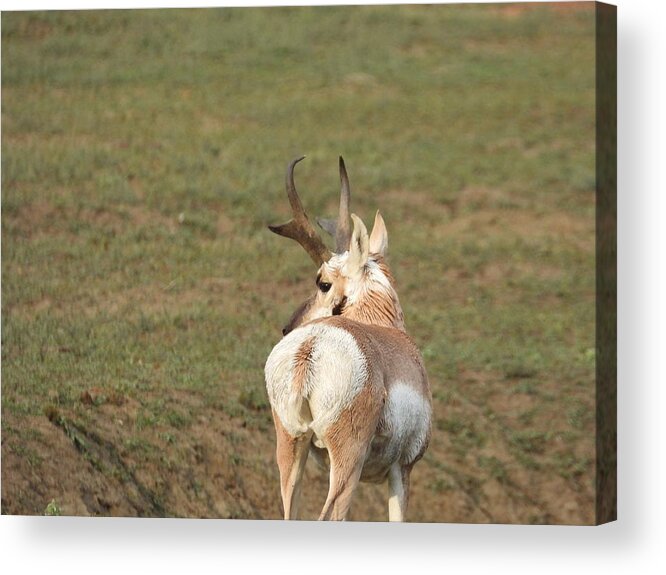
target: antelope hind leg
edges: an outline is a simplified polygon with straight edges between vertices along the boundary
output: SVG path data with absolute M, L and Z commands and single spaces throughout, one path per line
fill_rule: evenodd
M 409 478 L 411 471 L 411 466 L 406 466 L 396 462 L 391 467 L 389 471 L 388 478 L 389 499 L 388 501 L 389 521 L 394 522 L 401 522 L 406 520 L 406 515 L 409 496 Z
M 329 454 L 330 465 L 329 492 L 319 520 L 345 520 L 351 503 L 352 497 L 360 479 L 367 454 L 370 447 L 385 400 L 385 391 L 382 380 L 375 373 L 366 383 L 363 389 L 348 407 L 344 409 L 336 421 L 325 431 L 323 440 Z
M 329 451 L 331 464 L 330 471 L 328 496 L 318 520 L 335 520 L 340 521 L 345 519 L 351 504 L 352 497 L 360 479 L 366 453 L 366 446 L 352 446 L 356 449 L 350 452 L 333 448 Z
M 297 437 L 293 437 L 285 430 L 276 414 L 273 412 L 277 441 L 276 455 L 280 475 L 281 491 L 285 520 L 297 518 L 298 507 L 301 483 L 303 472 L 307 459 L 312 431 Z

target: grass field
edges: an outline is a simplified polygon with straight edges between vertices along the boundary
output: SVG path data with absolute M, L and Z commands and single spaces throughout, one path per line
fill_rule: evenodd
M 288 160 L 307 153 L 297 172 L 298 187 L 311 215 L 333 215 L 338 193 L 337 156 L 343 154 L 351 177 L 354 209 L 368 223 L 380 207 L 389 228 L 391 263 L 409 330 L 423 352 L 433 390 L 435 418 L 431 447 L 413 474 L 410 521 L 586 523 L 594 522 L 594 126 L 594 12 L 591 5 L 478 5 L 2 13 L 2 513 L 253 518 L 279 518 L 281 511 L 272 422 L 263 383 L 263 364 L 290 312 L 314 289 L 314 269 L 298 245 L 269 233 L 265 224 L 286 221 L 289 212 L 282 184 Z M 352 520 L 385 520 L 385 487 L 362 486 L 351 509 Z M 314 519 L 325 500 L 327 476 L 307 464 L 304 515 Z

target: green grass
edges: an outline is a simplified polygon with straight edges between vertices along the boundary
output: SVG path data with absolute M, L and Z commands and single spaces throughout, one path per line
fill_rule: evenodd
M 55 500 L 51 500 L 44 510 L 44 515 L 47 516 L 57 516 L 61 515 L 61 510 L 58 504 Z
M 302 249 L 269 233 L 265 224 L 287 220 L 288 208 L 282 185 L 286 163 L 298 154 L 308 154 L 295 176 L 309 214 L 330 215 L 335 212 L 338 154 L 345 156 L 352 183 L 354 208 L 369 224 L 375 209 L 381 208 L 390 232 L 390 258 L 410 332 L 423 351 L 432 384 L 437 420 L 432 457 L 454 457 L 444 467 L 432 465 L 431 488 L 414 486 L 424 492 L 450 493 L 452 472 L 479 500 L 485 479 L 508 485 L 513 468 L 557 470 L 571 479 L 571 490 L 592 489 L 594 379 L 594 72 L 593 13 L 590 7 L 563 12 L 537 5 L 510 17 L 498 7 L 462 5 L 4 13 L 2 21 L 2 362 L 3 457 L 6 435 L 26 445 L 19 455 L 40 463 L 23 423 L 53 407 L 86 424 L 114 421 L 112 396 L 137 408 L 114 441 L 142 454 L 135 466 L 189 466 L 176 451 L 163 460 L 159 446 L 182 445 L 205 410 L 213 410 L 263 437 L 273 432 L 263 385 L 263 363 L 293 308 L 311 291 L 313 270 Z M 94 387 L 103 390 L 94 405 L 83 405 L 80 394 Z M 576 432 L 561 446 L 551 449 L 551 438 L 564 431 Z M 510 401 L 528 401 L 515 413 Z M 425 508 L 418 517 L 436 521 Z M 182 404 L 181 393 L 198 400 Z M 243 459 L 244 443 L 232 457 Z

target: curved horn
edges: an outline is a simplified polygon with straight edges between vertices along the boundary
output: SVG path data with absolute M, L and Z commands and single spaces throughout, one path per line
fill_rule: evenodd
M 336 240 L 336 253 L 342 253 L 348 251 L 352 233 L 350 222 L 350 188 L 348 176 L 343 158 L 339 156 L 339 168 L 341 184 L 341 190 L 339 212 L 335 236 Z
M 318 267 L 319 266 L 330 259 L 331 253 L 318 235 L 308 218 L 305 212 L 295 187 L 293 174 L 295 165 L 306 157 L 302 156 L 291 161 L 288 166 L 286 176 L 286 189 L 293 216 L 289 222 L 281 225 L 269 225 L 268 228 L 276 234 L 296 240 L 307 252 Z

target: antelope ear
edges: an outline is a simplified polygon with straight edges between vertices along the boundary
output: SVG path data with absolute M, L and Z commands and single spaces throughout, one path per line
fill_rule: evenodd
M 334 237 L 335 237 L 336 233 L 337 225 L 337 219 L 315 218 L 318 224 L 325 232 Z
M 369 240 L 369 251 L 380 255 L 381 256 L 385 256 L 388 246 L 388 235 L 384 220 L 379 211 L 377 211 L 372 231 Z
M 349 250 L 349 258 L 347 264 L 347 269 L 348 275 L 354 275 L 363 269 L 368 259 L 369 253 L 369 239 L 367 230 L 361 219 L 354 214 L 351 214 L 353 222 L 353 230 Z

